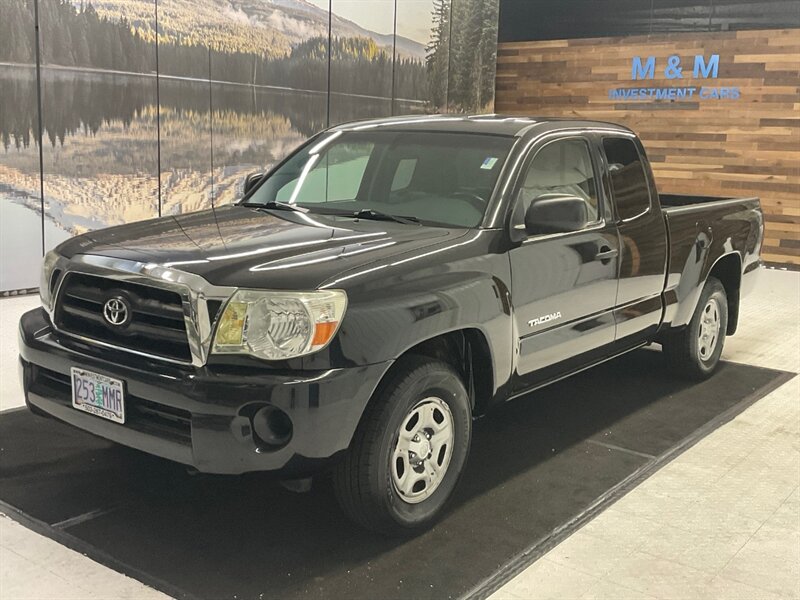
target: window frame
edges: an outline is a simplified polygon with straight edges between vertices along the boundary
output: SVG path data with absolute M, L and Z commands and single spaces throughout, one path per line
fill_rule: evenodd
M 619 224 L 629 223 L 650 214 L 653 208 L 653 200 L 652 183 L 645 156 L 644 156 L 635 136 L 619 134 L 602 134 L 600 138 L 599 148 L 603 158 L 605 179 L 607 182 L 607 188 L 606 192 L 613 207 L 614 213 Z M 646 208 L 642 211 L 630 217 L 622 218 L 618 206 L 610 169 L 610 162 L 607 155 L 604 143 L 606 139 L 616 139 L 629 141 L 633 146 L 639 158 L 639 162 L 644 176 L 648 197 L 648 203 Z
M 528 150 L 522 162 L 516 178 L 511 196 L 512 200 L 511 220 L 512 226 L 524 233 L 525 237 L 522 243 L 544 239 L 548 239 L 578 234 L 603 229 L 606 225 L 606 215 L 605 198 L 599 176 L 602 172 L 602 166 L 592 140 L 584 133 L 560 132 Z M 524 227 L 524 210 L 521 214 L 522 223 L 515 223 L 514 216 L 519 214 L 520 206 L 523 202 L 519 195 L 524 183 L 528 170 L 541 151 L 552 144 L 571 140 L 578 140 L 585 143 L 594 174 L 594 186 L 598 205 L 597 209 L 598 219 L 589 223 L 583 228 L 578 230 L 565 232 L 529 235 Z

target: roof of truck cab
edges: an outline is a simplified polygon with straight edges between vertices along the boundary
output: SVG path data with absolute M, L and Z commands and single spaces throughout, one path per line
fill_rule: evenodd
M 528 134 L 567 129 L 599 129 L 630 133 L 630 129 L 617 124 L 598 121 L 548 117 L 533 117 L 491 114 L 467 115 L 437 114 L 439 115 L 421 115 L 372 119 L 341 124 L 332 128 L 331 131 L 366 131 L 380 129 L 395 131 L 417 131 L 469 133 L 523 137 Z

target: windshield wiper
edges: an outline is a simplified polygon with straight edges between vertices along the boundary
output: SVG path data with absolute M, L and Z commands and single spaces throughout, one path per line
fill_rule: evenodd
M 418 219 L 416 217 L 395 215 L 365 208 L 351 214 L 351 216 L 361 219 L 384 220 L 389 220 L 404 224 L 420 224 Z
M 306 213 L 310 210 L 307 208 L 292 204 L 279 201 L 270 201 L 265 203 L 241 203 L 238 205 L 246 207 L 267 209 L 290 210 L 296 212 Z

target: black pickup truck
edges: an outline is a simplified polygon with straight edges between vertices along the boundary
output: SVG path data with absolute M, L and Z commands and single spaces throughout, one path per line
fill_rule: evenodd
M 250 176 L 239 204 L 95 231 L 68 240 L 45 257 L 40 291 L 43 307 L 23 315 L 20 328 L 21 370 L 28 407 L 100 436 L 211 473 L 278 471 L 281 478 L 299 481 L 321 471 L 331 472 L 341 507 L 353 520 L 375 531 L 396 532 L 427 525 L 440 511 L 456 485 L 469 453 L 472 419 L 503 402 L 654 341 L 682 377 L 707 378 L 718 363 L 726 336 L 736 331 L 740 302 L 760 265 L 763 219 L 758 200 L 659 195 L 641 143 L 628 128 L 598 122 L 490 116 L 434 116 L 375 120 L 337 126 L 315 136 L 266 174 Z

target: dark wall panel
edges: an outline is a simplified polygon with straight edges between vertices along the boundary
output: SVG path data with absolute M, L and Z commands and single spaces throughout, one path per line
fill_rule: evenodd
M 699 2 L 695 0 L 652 0 L 652 8 L 649 33 L 707 32 L 710 28 L 712 11 L 712 1 Z M 626 35 L 629 33 L 624 31 L 620 33 Z
M 555 39 L 569 39 L 634 34 L 646 34 L 650 30 L 651 0 L 572 0 L 568 1 L 552 0 L 500 0 L 499 41 L 504 42 Z
M 715 31 L 746 30 L 778 28 L 800 28 L 800 3 L 796 0 L 713 0 L 713 7 L 711 17 L 711 29 Z
M 500 0 L 499 41 L 506 42 L 626 36 L 659 33 L 743 30 L 800 27 L 800 3 L 794 0 L 571 0 Z

